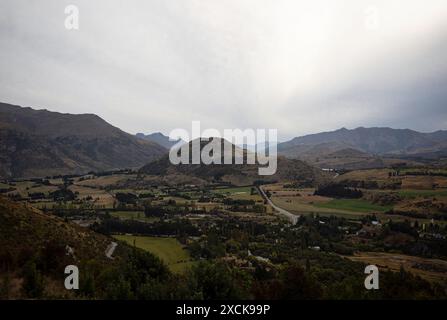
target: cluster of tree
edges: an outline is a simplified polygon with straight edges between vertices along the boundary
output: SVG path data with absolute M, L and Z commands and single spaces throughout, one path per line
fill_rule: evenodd
M 70 175 L 62 175 L 46 176 L 45 178 L 46 180 L 55 179 L 73 179 L 79 177 L 80 177 L 80 175 L 72 174 Z M 36 178 L 38 179 L 34 179 L 34 181 L 40 181 L 43 179 Z
M 0 249 L 0 274 L 5 274 L 16 273 L 19 271 L 17 275 L 22 278 L 22 293 L 25 297 L 32 298 L 42 298 L 44 294 L 46 284 L 45 280 L 45 276 L 50 276 L 56 274 L 61 275 L 56 279 L 63 280 L 63 272 L 66 265 L 70 264 L 70 261 L 66 254 L 65 248 L 58 242 L 50 240 L 43 247 L 36 250 L 27 246 L 16 248 L 14 254 L 9 248 L 4 248 Z M 9 295 L 10 290 L 9 282 L 7 278 L 2 289 L 4 295 Z
M 204 196 L 202 195 L 197 201 L 200 203 L 204 203 L 211 202 L 213 198 L 209 196 Z M 189 200 L 190 198 L 191 200 L 191 197 L 186 195 L 185 194 L 184 198 Z
M 447 172 L 434 171 L 426 170 L 423 170 L 419 171 L 406 171 L 405 173 L 406 175 L 417 176 L 432 176 L 447 177 Z
M 135 205 L 138 198 L 135 194 L 131 193 L 125 193 L 119 192 L 115 194 L 115 198 L 122 204 L 130 204 Z
M 228 207 L 227 209 L 234 212 L 247 212 L 264 213 L 265 209 L 264 205 L 260 204 L 257 204 L 255 200 L 249 199 L 238 199 L 226 198 L 223 200 L 223 204 Z
M 138 197 L 141 199 L 153 198 L 156 196 L 152 193 L 140 193 Z
M 318 187 L 314 194 L 316 195 L 330 197 L 338 198 L 342 198 L 357 199 L 363 197 L 363 193 L 361 190 L 349 188 L 342 184 L 332 183 L 330 184 Z
M 133 174 L 137 173 L 133 170 L 131 169 L 121 169 L 119 170 L 104 171 L 96 172 L 92 171 L 88 172 L 88 175 L 92 175 L 98 177 L 108 176 L 112 175 L 121 174 Z
M 85 207 L 87 208 L 80 208 L 77 206 L 72 207 L 74 208 L 69 208 L 62 206 L 55 206 L 50 209 L 48 209 L 44 208 L 43 211 L 46 212 L 50 211 L 51 213 L 52 214 L 65 219 L 68 220 L 68 218 L 73 217 L 84 217 L 93 219 L 101 215 L 105 215 L 109 214 L 108 211 L 105 212 L 92 209 L 92 208 Z
M 394 209 L 387 212 L 389 214 L 394 214 L 407 217 L 418 219 L 431 219 L 439 221 L 446 221 L 447 219 L 447 214 L 443 212 L 441 213 L 423 213 L 419 212 L 396 210 Z
M 379 235 L 371 240 L 369 246 L 374 246 L 376 250 L 383 250 L 387 251 L 392 250 L 401 252 L 408 255 L 417 256 L 428 258 L 436 258 L 445 259 L 447 256 L 447 243 L 445 240 L 441 239 L 426 237 L 421 237 L 423 230 L 421 226 L 417 221 L 414 223 L 407 221 L 398 222 L 394 221 L 390 221 L 383 226 Z M 425 233 L 446 234 L 447 232 L 447 228 L 434 224 L 430 224 L 425 227 Z M 400 234 L 405 234 L 408 241 L 391 240 Z M 384 239 L 389 239 L 388 241 L 384 241 Z
M 238 199 L 226 198 L 223 200 L 223 204 L 225 205 L 232 206 L 230 205 L 248 206 L 253 206 L 257 203 L 254 200 L 250 199 Z
M 198 209 L 193 207 L 191 208 L 187 206 L 180 206 L 176 205 L 174 200 L 173 203 L 166 205 L 144 205 L 144 213 L 146 217 L 163 217 L 167 216 L 167 217 L 175 215 L 198 214 L 203 214 L 207 212 L 202 209 Z
M 225 256 L 226 252 L 225 246 L 216 232 L 213 230 L 209 232 L 204 241 L 197 241 L 188 246 L 190 252 L 192 257 L 196 259 L 211 259 Z
M 250 279 L 246 279 L 247 274 L 237 269 L 231 268 L 224 263 L 216 262 L 200 262 L 184 275 L 173 275 L 162 265 L 154 268 L 157 264 L 154 259 L 149 259 L 147 255 L 144 257 L 140 254 L 130 258 L 133 260 L 119 268 L 108 270 L 106 275 L 102 276 L 102 281 L 107 280 L 108 285 L 100 290 L 96 290 L 89 296 L 98 296 L 108 299 L 115 299 L 126 300 L 131 299 L 154 300 L 164 300 L 173 299 L 192 300 L 245 299 L 250 297 Z M 99 286 L 103 288 L 103 283 L 99 283 L 95 280 L 93 287 Z
M 388 189 L 395 190 L 401 189 L 402 185 L 402 180 L 398 180 L 392 179 L 394 180 L 388 180 L 390 181 L 383 182 L 379 185 L 380 189 L 385 190 L 390 190 Z
M 0 188 L 0 194 L 3 193 L 7 193 L 13 191 L 14 191 L 17 189 L 13 187 L 9 187 L 7 188 Z
M 395 170 L 397 171 L 392 171 L 388 172 L 388 174 L 389 178 L 393 177 L 397 177 L 400 176 L 400 170 Z
M 261 213 L 265 213 L 266 211 L 265 206 L 263 205 L 244 206 L 240 205 L 233 205 L 228 208 L 228 210 L 235 212 L 244 212 Z
M 409 221 L 405 221 L 401 222 L 397 221 L 393 221 L 391 220 L 387 225 L 387 226 L 391 232 L 392 231 L 407 234 L 415 238 L 419 237 L 418 236 L 418 232 L 417 229 L 413 227 Z
M 133 234 L 153 236 L 176 236 L 180 237 L 185 236 L 196 236 L 200 235 L 198 230 L 188 219 L 178 219 L 171 221 L 161 221 L 150 223 L 146 223 L 134 220 L 123 220 L 111 217 L 102 220 L 101 223 L 94 224 L 93 229 L 98 232 L 108 235 L 116 233 L 124 234 L 128 233 Z
M 315 181 L 312 179 L 305 179 L 291 183 L 283 185 L 284 188 L 293 189 L 306 188 L 310 188 L 315 186 Z
M 66 187 L 64 186 L 65 187 L 61 187 L 57 190 L 50 193 L 49 196 L 55 201 L 72 201 L 76 199 L 76 194 L 72 191 Z
M 34 183 L 34 186 L 38 187 L 39 186 L 43 185 L 47 186 L 51 186 L 52 185 L 50 181 L 47 179 L 31 179 L 30 181 Z
M 373 181 L 357 180 L 346 180 L 342 182 L 348 187 L 353 188 L 372 189 L 379 189 L 379 185 L 377 181 Z
M 28 193 L 28 197 L 32 200 L 36 200 L 45 199 L 46 197 L 46 195 L 42 192 L 35 192 L 33 193 Z

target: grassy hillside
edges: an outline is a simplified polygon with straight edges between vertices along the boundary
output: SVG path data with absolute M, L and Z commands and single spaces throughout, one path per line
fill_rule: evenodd
M 165 266 L 159 259 L 152 255 L 120 243 L 112 254 L 112 259 L 106 257 L 106 252 L 113 239 L 47 214 L 23 204 L 14 203 L 4 198 L 0 198 L 0 299 L 31 298 L 81 298 L 85 297 L 96 298 L 132 298 L 139 287 L 147 281 L 165 281 L 170 277 L 170 273 Z M 67 265 L 77 265 L 80 273 L 80 290 L 75 292 L 66 290 L 64 286 L 65 275 L 64 271 Z
M 117 235 L 113 237 L 118 240 L 123 241 L 133 246 L 134 245 L 159 257 L 162 261 L 166 263 L 170 269 L 174 272 L 182 271 L 191 264 L 191 258 L 189 254 L 175 238 L 158 237 L 123 235 Z
M 30 249 L 35 250 L 40 250 L 50 243 L 65 250 L 65 246 L 70 246 L 74 251 L 74 258 L 69 258 L 74 262 L 80 259 L 90 259 L 94 258 L 100 261 L 109 262 L 104 253 L 107 247 L 112 240 L 105 236 L 96 233 L 72 223 L 68 223 L 57 217 L 46 214 L 25 204 L 11 202 L 1 197 L 0 202 L 0 252 L 9 252 L 13 258 L 19 257 L 22 251 Z M 118 254 L 117 259 L 123 258 Z

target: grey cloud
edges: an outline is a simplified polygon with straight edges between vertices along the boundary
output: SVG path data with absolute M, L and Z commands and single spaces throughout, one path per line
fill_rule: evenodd
M 444 0 L 421 1 L 345 0 L 342 6 L 328 0 L 305 1 L 239 0 L 129 1 L 45 0 L 39 1 L 4 0 L 0 4 L 0 100 L 13 103 L 72 113 L 93 112 L 129 132 L 169 131 L 177 127 L 189 128 L 191 120 L 201 120 L 204 127 L 227 128 L 244 128 L 269 127 L 278 128 L 282 139 L 302 134 L 346 127 L 377 125 L 412 128 L 427 131 L 447 128 L 445 85 L 447 81 L 445 22 L 447 17 L 447 7 Z M 80 7 L 80 31 L 70 32 L 63 27 L 65 5 L 74 3 Z M 381 13 L 381 29 L 375 33 L 364 29 L 364 10 L 374 4 Z

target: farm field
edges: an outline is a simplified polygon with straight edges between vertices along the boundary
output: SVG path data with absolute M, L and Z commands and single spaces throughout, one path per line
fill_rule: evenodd
M 82 180 L 78 179 L 78 181 L 76 181 L 76 184 L 82 186 L 99 188 L 118 183 L 118 182 L 127 180 L 135 178 L 135 175 L 125 175 L 117 174 L 115 175 L 103 176 L 91 178 L 92 179 L 86 178 Z
M 282 208 L 296 214 L 318 214 L 324 216 L 336 215 L 337 216 L 353 219 L 358 219 L 370 213 L 384 212 L 392 208 L 391 206 L 385 207 L 373 204 L 368 201 L 360 199 L 337 199 L 315 195 L 313 194 L 315 189 L 284 189 L 279 186 L 270 186 L 266 189 L 272 193 L 271 199 L 273 203 Z
M 187 250 L 184 249 L 178 241 L 174 238 L 155 237 L 126 235 L 115 235 L 114 238 L 127 243 L 132 246 L 135 244 L 135 246 L 144 250 L 152 253 L 157 256 L 167 264 L 171 271 L 180 273 L 183 272 L 194 263 L 191 258 Z
M 10 187 L 10 186 L 11 185 L 7 184 L 0 182 L 0 189 L 6 189 Z
M 16 182 L 8 185 L 4 184 L 5 185 L 1 188 L 7 188 L 11 187 L 16 189 L 13 191 L 7 193 L 10 194 L 18 194 L 23 197 L 27 197 L 29 193 L 43 193 L 47 195 L 51 192 L 57 190 L 57 186 L 48 186 L 36 184 L 34 182 L 30 181 L 22 181 L 20 182 Z
M 447 197 L 447 190 L 443 189 L 433 190 L 422 190 L 408 189 L 398 190 L 398 194 L 403 197 Z
M 376 265 L 383 270 L 389 270 L 397 272 L 400 270 L 401 266 L 403 266 L 405 270 L 428 280 L 433 281 L 447 283 L 447 261 L 436 259 L 430 259 L 400 254 L 375 252 L 362 252 L 352 256 L 345 257 L 353 261 Z
M 332 214 L 342 215 L 344 214 L 353 216 L 353 212 L 346 210 L 330 208 L 320 207 L 312 203 L 305 202 L 305 200 L 301 198 L 297 197 L 277 197 L 273 196 L 271 199 L 274 204 L 284 209 L 296 214 L 311 214 L 315 213 L 324 215 L 325 214 L 331 215 Z
M 111 216 L 119 218 L 123 220 L 134 220 L 151 223 L 159 220 L 158 218 L 152 217 L 146 217 L 143 211 L 113 211 L 109 213 Z
M 431 219 L 430 215 L 435 214 L 442 215 L 443 208 L 447 202 L 447 189 L 443 188 L 414 189 L 414 188 L 389 190 L 385 189 L 358 189 L 363 191 L 364 197 L 359 199 L 336 198 L 314 195 L 315 189 L 311 188 L 289 188 L 282 184 L 264 186 L 264 190 L 270 192 L 273 203 L 281 208 L 298 215 L 302 215 L 317 214 L 321 216 L 330 216 L 332 215 L 349 219 L 360 219 L 366 215 L 375 214 L 382 220 L 406 221 L 418 221 L 424 223 L 430 223 Z M 373 174 L 385 176 L 386 170 L 361 170 L 348 173 L 353 176 L 368 176 L 372 179 Z M 404 214 L 400 216 L 399 211 L 404 213 L 409 210 L 416 212 L 420 215 L 418 218 Z M 391 215 L 386 212 L 393 210 L 398 210 Z M 441 225 L 445 224 L 444 220 L 440 219 L 438 221 Z M 418 176 L 414 178 L 423 180 L 425 177 Z M 390 197 L 387 195 L 395 195 Z M 427 214 L 427 218 L 423 217 Z M 432 201 L 427 203 L 431 199 Z
M 389 169 L 371 169 L 367 170 L 357 170 L 346 173 L 341 175 L 336 178 L 336 181 L 353 180 L 376 181 L 387 180 L 389 179 L 389 175 L 388 175 L 390 171 Z
M 392 169 L 382 169 L 360 170 L 352 171 L 338 176 L 334 181 L 339 182 L 353 181 L 362 182 L 375 182 L 380 186 L 387 185 L 391 185 L 396 183 L 400 184 L 402 189 L 425 190 L 433 190 L 439 188 L 447 188 L 447 177 L 440 175 L 424 175 L 421 173 L 418 175 L 406 175 L 407 172 L 420 172 L 419 169 L 413 169 L 409 168 L 407 169 L 399 170 L 398 172 Z M 438 174 L 443 174 L 441 170 Z
M 224 188 L 213 189 L 212 192 L 228 196 L 229 197 L 236 200 L 247 200 L 262 201 L 262 197 L 255 191 L 255 193 L 251 195 L 251 190 L 255 187 L 247 186 L 246 187 Z
M 384 212 L 392 209 L 392 206 L 382 206 L 371 203 L 365 200 L 359 199 L 334 199 L 328 202 L 315 204 L 316 207 L 331 209 L 336 209 L 349 211 L 365 213 Z
M 226 194 L 243 193 L 250 193 L 252 187 L 248 186 L 244 187 L 226 188 L 221 188 L 213 189 L 212 191 L 216 193 Z
M 92 187 L 86 187 L 78 185 L 73 185 L 69 187 L 73 192 L 77 192 L 78 193 L 78 197 L 82 199 L 83 198 L 91 197 L 94 202 L 95 205 L 104 207 L 105 208 L 112 208 L 115 201 L 114 197 L 111 194 L 104 190 L 99 189 Z

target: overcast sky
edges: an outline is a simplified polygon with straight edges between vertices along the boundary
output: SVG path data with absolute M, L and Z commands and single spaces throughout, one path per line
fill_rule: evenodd
M 203 128 L 277 128 L 281 140 L 304 134 L 337 129 L 341 127 L 384 126 L 430 131 L 447 128 L 447 0 L 289 0 L 126 0 L 120 1 L 0 0 L 0 101 L 67 113 L 94 113 L 129 133 L 161 131 L 167 133 L 174 128 L 191 128 L 191 120 L 201 120 Z M 80 12 L 80 30 L 65 30 L 65 9 L 67 4 L 77 5 Z

